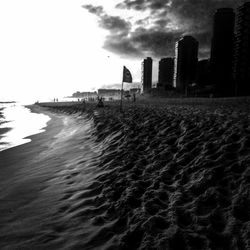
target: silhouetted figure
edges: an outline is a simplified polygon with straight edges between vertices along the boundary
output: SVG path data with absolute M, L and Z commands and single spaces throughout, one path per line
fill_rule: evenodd
M 81 102 L 80 107 L 81 105 L 83 109 L 85 109 L 86 105 L 86 104 L 84 97 L 83 99 L 80 99 L 80 104 Z
M 101 98 L 97 97 L 98 99 L 97 107 L 100 107 L 98 108 L 103 107 L 104 107 L 103 99 L 104 98 L 100 97 Z
M 133 102 L 136 102 L 136 95 L 137 94 L 133 93 Z

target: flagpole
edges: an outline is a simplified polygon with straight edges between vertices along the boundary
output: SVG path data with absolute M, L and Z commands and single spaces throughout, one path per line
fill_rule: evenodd
M 121 96 L 120 107 L 120 111 L 124 110 L 123 109 L 123 99 L 122 101 L 123 97 L 123 79 L 122 81 L 122 85 L 121 92 Z

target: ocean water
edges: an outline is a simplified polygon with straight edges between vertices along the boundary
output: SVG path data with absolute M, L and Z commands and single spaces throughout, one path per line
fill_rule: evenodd
M 32 113 L 30 110 L 20 103 L 0 103 L 0 151 L 6 150 L 6 149 L 20 145 L 31 141 L 32 140 L 26 137 L 39 133 L 43 132 L 45 127 L 47 123 L 50 119 L 49 117 L 43 114 Z

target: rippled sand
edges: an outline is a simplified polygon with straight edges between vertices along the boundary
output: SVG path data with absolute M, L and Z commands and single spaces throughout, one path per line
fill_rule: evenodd
M 184 104 L 175 102 L 168 103 L 158 102 L 131 104 L 127 104 L 123 112 L 119 113 L 119 107 L 111 104 L 107 107 L 98 109 L 90 105 L 51 105 L 48 112 L 54 116 L 45 134 L 51 133 L 47 140 L 41 141 L 42 134 L 32 141 L 26 150 L 31 150 L 31 146 L 37 143 L 41 149 L 35 151 L 27 166 L 24 166 L 25 158 L 30 157 L 30 153 L 21 157 L 18 162 L 9 161 L 9 167 L 18 169 L 17 165 L 23 163 L 22 167 L 13 177 L 6 169 L 5 187 L 16 184 L 0 194 L 5 205 L 0 211 L 5 216 L 0 219 L 0 249 L 7 249 L 179 249 L 250 249 L 250 237 L 250 126 L 249 99 L 241 101 L 189 102 Z M 11 158 L 7 153 L 5 160 Z

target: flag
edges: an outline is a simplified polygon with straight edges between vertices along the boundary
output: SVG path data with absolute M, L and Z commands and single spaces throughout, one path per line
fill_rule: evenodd
M 132 76 L 129 70 L 124 66 L 123 71 L 123 82 L 132 83 Z

